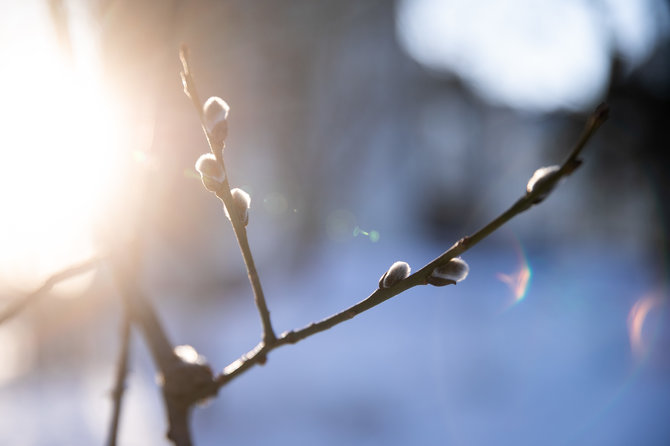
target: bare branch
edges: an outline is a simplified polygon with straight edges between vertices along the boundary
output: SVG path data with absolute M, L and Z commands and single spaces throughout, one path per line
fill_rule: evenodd
M 168 420 L 168 428 L 167 437 L 177 446 L 191 446 L 190 425 L 190 415 L 193 404 L 198 401 L 216 395 L 218 388 L 214 385 L 212 369 L 206 364 L 188 363 L 175 354 L 173 345 L 170 341 L 151 302 L 141 289 L 138 282 L 139 266 L 137 250 L 131 248 L 126 251 L 131 253 L 122 260 L 113 258 L 112 271 L 128 312 L 131 322 L 139 328 L 150 350 L 162 381 L 162 389 Z
M 590 116 L 584 129 L 579 139 L 562 165 L 561 170 L 566 174 L 572 173 L 581 163 L 579 156 L 582 150 L 595 132 L 608 118 L 609 114 L 609 106 L 602 102 Z
M 184 93 L 191 99 L 202 122 L 204 123 L 202 102 L 198 93 L 193 77 L 191 73 L 189 60 L 190 52 L 188 46 L 184 44 L 181 44 L 179 55 L 183 70 L 181 73 L 184 90 Z
M 131 253 L 123 262 L 115 258 L 110 266 L 118 289 L 129 314 L 131 321 L 141 330 L 158 369 L 162 372 L 179 360 L 173 351 L 173 345 L 170 341 L 151 303 L 140 288 L 137 282 L 137 261 Z
M 108 440 L 108 446 L 116 446 L 119 427 L 122 399 L 125 388 L 125 381 L 128 370 L 128 364 L 130 337 L 130 314 L 126 308 L 123 312 L 120 335 L 121 335 L 121 342 L 119 355 L 117 365 L 114 387 L 112 391 L 113 408 Z
M 298 330 L 293 330 L 283 333 L 274 344 L 269 345 L 262 343 L 226 367 L 220 375 L 215 378 L 217 385 L 221 387 L 256 364 L 264 362 L 268 353 L 281 345 L 296 343 L 315 334 L 329 329 L 364 312 L 399 294 L 414 286 L 428 284 L 428 279 L 435 268 L 445 264 L 466 251 L 491 234 L 508 221 L 541 201 L 560 178 L 568 175 L 574 171 L 580 164 L 578 157 L 583 148 L 595 131 L 607 118 L 608 107 L 602 103 L 590 117 L 581 136 L 567 158 L 558 170 L 550 185 L 530 190 L 503 213 L 472 235 L 464 237 L 453 245 L 450 249 L 405 279 L 398 282 L 390 288 L 379 288 L 364 300 L 336 314 Z
M 5 307 L 0 315 L 0 325 L 15 316 L 29 305 L 36 301 L 53 288 L 58 283 L 85 273 L 98 266 L 99 258 L 93 257 L 81 263 L 71 266 L 56 273 L 51 276 L 38 288 L 32 292 L 17 299 Z

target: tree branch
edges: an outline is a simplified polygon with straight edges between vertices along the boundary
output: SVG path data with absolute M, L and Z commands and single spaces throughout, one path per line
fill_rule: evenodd
M 222 154 L 225 142 L 221 148 L 215 147 L 212 143 L 212 138 L 206 125 L 202 102 L 198 93 L 189 63 L 189 51 L 187 45 L 182 45 L 180 51 L 180 58 L 183 70 L 181 74 L 185 94 L 190 98 L 197 112 L 211 152 L 214 154 L 225 176 L 224 180 L 216 190 L 216 195 L 223 203 L 229 213 L 234 232 L 243 257 L 254 296 L 254 301 L 261 319 L 263 331 L 263 342 L 268 345 L 275 343 L 277 339 L 273 329 L 269 312 L 251 250 L 249 246 L 245 225 L 234 203 Z
M 174 347 L 170 341 L 151 302 L 142 291 L 138 282 L 139 263 L 137 249 L 129 249 L 124 261 L 113 259 L 112 269 L 116 282 L 128 311 L 131 322 L 139 328 L 151 352 L 161 378 L 162 390 L 169 424 L 167 436 L 176 446 L 191 446 L 190 419 L 191 408 L 195 402 L 216 395 L 218 388 L 214 385 L 212 369 L 205 364 L 187 362 L 175 354 Z
M 15 316 L 32 303 L 36 301 L 53 288 L 57 284 L 68 279 L 85 273 L 97 266 L 100 259 L 96 256 L 85 261 L 62 270 L 52 275 L 38 288 L 32 292 L 15 300 L 4 308 L 0 316 L 0 325 Z
M 124 308 L 120 333 L 121 337 L 121 342 L 119 355 L 117 365 L 114 387 L 112 391 L 113 406 L 112 417 L 110 424 L 107 446 L 116 446 L 119 427 L 122 399 L 125 388 L 125 381 L 128 370 L 128 364 L 130 337 L 130 315 L 128 309 Z
M 600 125 L 607 119 L 608 107 L 602 103 L 589 118 L 583 132 L 574 147 L 549 184 L 530 190 L 499 216 L 470 236 L 464 237 L 442 254 L 411 275 L 389 288 L 379 288 L 364 300 L 340 312 L 318 322 L 312 323 L 301 329 L 284 332 L 274 344 L 269 345 L 261 342 L 253 349 L 226 367 L 215 379 L 217 386 L 221 387 L 256 364 L 263 363 L 268 353 L 278 347 L 287 344 L 294 344 L 306 338 L 346 321 L 417 285 L 425 285 L 434 270 L 460 255 L 491 234 L 508 221 L 541 201 L 561 178 L 572 173 L 581 163 L 578 157 L 583 148 Z
M 254 293 L 254 300 L 261 319 L 263 330 L 263 342 L 267 344 L 272 344 L 277 341 L 272 325 L 269 312 L 249 244 L 246 228 L 233 201 L 229 185 L 226 179 L 216 193 L 217 197 L 222 200 L 231 217 L 231 221 L 236 238 L 247 270 L 247 274 Z

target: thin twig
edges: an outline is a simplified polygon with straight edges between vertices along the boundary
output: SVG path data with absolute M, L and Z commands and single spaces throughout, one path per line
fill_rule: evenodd
M 216 192 L 217 197 L 221 200 L 228 211 L 236 238 L 241 251 L 254 296 L 254 301 L 260 316 L 263 330 L 263 341 L 267 346 L 275 343 L 277 339 L 272 325 L 269 311 L 249 244 L 245 226 L 234 203 L 229 184 L 222 153 L 223 149 L 214 147 L 208 130 L 205 124 L 203 105 L 198 92 L 189 63 L 188 46 L 182 45 L 180 52 L 180 58 L 183 69 L 181 74 L 185 93 L 191 100 L 198 113 L 210 150 L 215 156 L 225 174 L 225 179 Z
M 99 257 L 94 257 L 85 261 L 62 270 L 52 275 L 38 288 L 32 292 L 17 299 L 8 305 L 0 314 L 0 325 L 15 316 L 29 305 L 36 301 L 53 288 L 58 283 L 87 272 L 98 266 Z
M 235 205 L 231 194 L 229 185 L 226 179 L 222 185 L 216 192 L 217 197 L 222 200 L 228 211 L 236 238 L 247 270 L 247 274 L 253 290 L 255 303 L 257 307 L 261 320 L 263 329 L 263 342 L 267 344 L 273 344 L 276 340 L 276 336 L 273 329 L 270 317 L 260 280 L 251 251 L 248 240 L 246 229 Z
M 108 446 L 116 446 L 121 412 L 122 399 L 125 389 L 125 382 L 128 370 L 128 364 L 130 337 L 130 315 L 126 306 L 124 306 L 120 333 L 121 337 L 121 342 L 117 365 L 114 387 L 112 391 L 113 409 L 109 432 L 108 442 Z
M 579 139 L 562 165 L 561 168 L 563 174 L 567 175 L 573 172 L 581 163 L 579 156 L 582 150 L 595 132 L 609 117 L 609 108 L 607 104 L 601 103 L 589 117 L 586 125 Z
M 294 344 L 317 333 L 321 332 L 352 318 L 417 285 L 426 285 L 429 277 L 435 268 L 444 264 L 468 250 L 495 231 L 509 220 L 525 211 L 538 202 L 538 197 L 547 191 L 541 189 L 537 189 L 527 193 L 515 202 L 510 208 L 472 235 L 464 237 L 438 257 L 405 279 L 397 283 L 392 288 L 381 288 L 374 291 L 370 296 L 356 304 L 340 312 L 318 322 L 312 323 L 301 329 L 288 331 L 282 334 L 273 345 L 260 343 L 253 349 L 226 367 L 221 374 L 215 378 L 217 385 L 221 387 L 256 364 L 263 363 L 269 352 L 285 344 Z M 558 174 L 558 178 L 569 175 L 581 164 L 578 157 L 582 149 L 597 129 L 607 118 L 607 106 L 603 104 L 598 107 L 588 120 L 585 128 L 578 141 L 560 168 Z

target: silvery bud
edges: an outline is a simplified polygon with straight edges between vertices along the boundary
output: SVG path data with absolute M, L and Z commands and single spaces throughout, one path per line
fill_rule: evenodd
M 410 274 L 411 269 L 408 263 L 400 261 L 397 261 L 391 265 L 387 272 L 382 275 L 379 281 L 379 288 L 389 288 L 393 286 L 400 281 L 408 277 Z
M 536 190 L 543 189 L 543 190 L 536 198 L 533 202 L 535 204 L 539 203 L 546 198 L 553 189 L 560 178 L 559 172 L 561 167 L 557 165 L 552 165 L 554 166 L 543 167 L 536 170 L 528 182 L 526 187 L 527 193 L 531 193 Z
M 231 189 L 231 191 L 236 211 L 242 221 L 244 226 L 247 226 L 249 219 L 250 197 L 248 193 L 243 190 L 238 188 Z M 227 208 L 224 205 L 224 210 L 226 217 L 230 220 L 231 218 Z
M 426 281 L 433 286 L 443 286 L 451 284 L 455 284 L 465 279 L 469 272 L 469 267 L 467 263 L 460 258 L 454 258 L 449 260 L 446 264 L 436 267 Z
M 221 148 L 227 136 L 228 130 L 228 124 L 227 119 L 230 108 L 226 102 L 222 99 L 214 96 L 209 98 L 205 103 L 203 109 L 205 127 L 210 136 L 210 140 L 214 147 Z
M 223 169 L 216 159 L 216 158 L 211 152 L 200 156 L 196 162 L 195 166 L 196 170 L 200 173 L 203 184 L 205 188 L 211 191 L 216 191 L 221 184 L 225 179 L 225 174 Z

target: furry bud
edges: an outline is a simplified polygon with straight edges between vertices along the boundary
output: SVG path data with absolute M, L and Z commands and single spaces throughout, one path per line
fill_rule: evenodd
M 215 156 L 210 153 L 200 155 L 195 165 L 196 170 L 200 173 L 203 184 L 208 191 L 216 191 L 220 185 L 225 179 L 225 174 L 222 167 L 217 161 Z
M 449 260 L 446 264 L 436 267 L 426 281 L 433 286 L 443 286 L 451 284 L 455 285 L 456 283 L 465 279 L 469 272 L 469 267 L 467 263 L 460 258 L 454 258 Z
M 533 202 L 535 204 L 539 203 L 546 198 L 555 186 L 560 177 L 558 173 L 560 170 L 560 166 L 554 164 L 553 166 L 543 167 L 536 170 L 528 182 L 526 187 L 527 193 L 531 193 L 536 190 L 541 189 L 542 191 Z
M 243 190 L 238 188 L 233 188 L 231 192 L 236 210 L 245 227 L 247 226 L 249 219 L 250 197 L 248 193 Z M 224 205 L 225 216 L 230 220 L 231 218 L 229 213 L 226 207 Z
M 393 286 L 400 281 L 408 277 L 410 274 L 411 269 L 408 263 L 400 261 L 396 261 L 398 262 L 393 263 L 386 273 L 380 278 L 379 283 L 379 288 L 389 288 Z
M 226 102 L 222 99 L 214 96 L 209 98 L 205 103 L 203 108 L 205 127 L 210 136 L 210 140 L 214 147 L 221 148 L 227 136 L 228 130 L 228 124 L 227 119 L 230 108 Z

